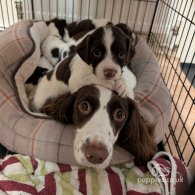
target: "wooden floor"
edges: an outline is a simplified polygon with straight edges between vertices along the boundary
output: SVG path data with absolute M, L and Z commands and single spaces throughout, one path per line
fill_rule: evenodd
M 194 126 L 195 120 L 195 108 L 194 104 L 195 90 L 191 83 L 186 77 L 185 73 L 181 69 L 180 62 L 178 58 L 170 57 L 166 57 L 161 54 L 156 54 L 159 60 L 161 67 L 162 76 L 168 88 L 173 99 L 172 107 L 172 111 L 173 115 L 170 125 L 174 131 L 175 139 L 181 151 L 183 157 L 186 163 L 190 169 L 195 169 L 195 130 Z M 165 148 L 173 154 L 179 157 L 175 144 L 173 140 L 174 138 L 170 135 L 170 131 L 169 127 L 166 132 L 168 139 L 169 147 L 167 143 Z

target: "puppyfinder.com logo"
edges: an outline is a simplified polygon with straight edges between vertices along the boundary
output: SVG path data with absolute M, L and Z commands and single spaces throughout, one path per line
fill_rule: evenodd
M 145 185 L 151 184 L 151 185 L 158 182 L 158 183 L 162 182 L 173 183 L 183 183 L 184 180 L 182 174 L 178 172 L 175 173 L 177 174 L 173 174 L 174 176 L 175 177 L 171 177 L 171 171 L 170 167 L 165 167 L 167 166 L 160 164 L 156 164 L 150 171 L 152 176 L 151 177 L 143 178 L 138 178 L 138 183 L 142 183 L 147 184 Z

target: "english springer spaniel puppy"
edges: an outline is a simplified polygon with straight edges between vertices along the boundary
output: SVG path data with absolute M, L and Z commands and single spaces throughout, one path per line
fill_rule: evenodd
M 77 53 L 62 61 L 51 71 L 41 79 L 37 86 L 34 98 L 31 105 L 31 109 L 34 111 L 39 112 L 42 107 L 48 99 L 57 97 L 63 94 L 68 93 L 73 93 L 83 86 L 91 84 L 103 85 L 109 89 L 116 91 L 121 97 L 128 97 L 134 100 L 134 94 L 133 90 L 136 84 L 136 79 L 134 75 L 130 69 L 130 62 L 132 57 L 134 53 L 134 42 L 133 38 L 129 36 L 130 33 L 126 34 L 123 28 L 109 24 L 103 27 L 100 27 L 94 30 L 83 39 L 76 47 L 76 51 Z
M 99 27 L 107 24 L 108 20 L 105 19 L 93 20 L 88 19 L 76 22 L 70 23 L 72 24 L 67 25 L 65 20 L 63 19 L 62 19 L 55 18 L 45 23 L 48 25 L 49 30 L 49 34 L 43 42 L 41 46 L 42 55 L 46 57 L 47 60 L 54 66 L 60 61 L 65 58 L 69 56 L 73 53 L 75 53 L 75 45 L 77 45 L 77 41 L 81 38 L 83 38 L 86 34 Z
M 75 41 L 70 38 L 67 26 L 66 20 L 62 19 L 55 18 L 51 20 L 46 22 L 47 25 L 49 30 L 49 34 L 46 38 L 41 45 L 41 49 L 42 55 L 53 65 L 51 66 L 55 66 L 58 62 L 67 57 L 73 52 L 75 53 L 75 50 L 72 49 L 73 46 L 75 49 Z
M 48 101 L 42 109 L 42 112 L 65 124 L 73 124 L 76 130 L 75 132 L 74 147 L 74 155 L 77 162 L 82 165 L 102 169 L 107 167 L 111 160 L 113 153 L 113 147 L 115 142 L 120 146 L 135 156 L 136 160 L 144 163 L 150 160 L 156 152 L 156 148 L 153 137 L 154 126 L 146 122 L 142 117 L 134 101 L 128 98 L 125 99 L 120 97 L 112 91 L 102 86 L 90 85 L 82 87 L 76 92 L 72 94 L 65 94 L 55 99 Z
M 67 24 L 65 19 L 54 18 L 54 19 L 47 21 L 46 22 L 47 25 L 49 29 L 49 35 L 58 37 L 60 39 L 66 41 L 64 42 L 68 42 L 70 37 L 69 38 L 69 34 L 67 28 Z
M 104 19 L 94 20 L 88 19 L 76 22 L 70 23 L 72 24 L 67 25 L 65 20 L 63 19 L 62 19 L 55 18 L 51 20 L 46 22 L 48 26 L 49 35 L 46 38 L 41 45 L 41 50 L 42 54 L 48 61 L 53 67 L 60 61 L 65 58 L 66 58 L 72 54 L 75 53 L 75 47 L 78 43 L 78 40 L 84 38 L 85 35 L 95 29 L 101 26 L 103 26 L 109 23 L 108 20 Z
M 72 23 L 67 25 L 64 19 L 55 18 L 49 21 L 39 23 L 38 28 L 42 27 L 44 29 L 40 29 L 40 31 L 44 30 L 48 27 L 48 35 L 43 41 L 41 45 L 41 51 L 42 55 L 40 59 L 37 67 L 33 74 L 26 80 L 25 86 L 29 99 L 32 99 L 33 94 L 35 85 L 37 85 L 39 79 L 43 77 L 45 73 L 51 70 L 55 67 L 58 62 L 66 58 L 75 53 L 75 46 L 84 38 L 86 34 L 92 32 L 96 28 L 109 24 L 108 20 L 104 19 L 97 19 L 99 20 L 91 19 L 87 19 Z M 37 24 L 37 22 L 33 23 Z
M 75 53 L 75 47 L 76 43 L 75 41 L 65 42 L 57 37 L 52 35 L 48 35 L 41 45 L 41 50 L 42 54 L 49 62 L 54 68 L 58 62 L 70 56 L 70 55 Z

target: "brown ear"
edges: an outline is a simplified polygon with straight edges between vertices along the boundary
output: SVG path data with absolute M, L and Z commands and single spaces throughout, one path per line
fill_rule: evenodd
M 132 37 L 132 32 L 129 26 L 124 23 L 119 23 L 115 25 L 117 27 L 121 29 L 128 37 Z
M 73 123 L 73 119 L 72 117 L 73 115 L 74 103 L 76 96 L 75 92 L 74 94 L 66 94 L 59 97 L 55 99 L 47 101 L 46 103 L 41 110 L 41 112 L 47 114 L 47 115 L 52 117 L 56 120 L 63 123 L 67 124 L 71 124 Z
M 123 23 L 119 23 L 115 25 L 116 27 L 120 28 L 123 32 L 128 38 L 127 44 L 128 46 L 127 45 L 128 51 L 127 59 L 126 63 L 129 64 L 130 64 L 132 59 L 135 54 L 135 46 L 137 42 L 137 38 L 136 36 L 129 27 L 129 26 Z
M 76 48 L 76 51 L 83 61 L 87 63 L 88 64 L 90 64 L 89 48 L 89 43 L 90 35 L 86 36 L 81 42 L 81 43 L 78 44 Z
M 127 101 L 129 113 L 129 116 L 125 125 L 121 132 L 120 131 L 119 137 L 117 141 L 118 145 L 122 147 L 128 151 L 135 156 L 136 160 L 143 162 L 146 162 L 150 160 L 154 155 L 156 151 L 156 145 L 155 145 L 153 136 L 154 130 L 154 125 L 152 125 L 146 122 L 140 114 L 138 109 L 134 101 L 128 98 Z
M 132 40 L 133 39 L 129 38 L 128 51 L 126 62 L 127 65 L 131 65 L 131 61 L 135 54 L 135 47 L 132 42 Z

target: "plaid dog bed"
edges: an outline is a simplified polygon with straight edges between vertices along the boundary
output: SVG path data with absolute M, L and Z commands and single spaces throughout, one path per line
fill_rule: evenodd
M 43 38 L 47 33 L 45 30 L 37 27 L 27 20 L 24 20 L 6 29 L 0 36 L 0 116 L 0 143 L 12 151 L 13 151 L 48 161 L 77 165 L 74 158 L 72 144 L 73 146 L 74 132 L 72 126 L 65 126 L 53 120 L 34 116 L 28 109 L 28 100 L 24 88 L 24 84 L 26 80 L 32 73 L 35 69 L 40 56 L 40 45 Z M 160 71 L 156 57 L 144 40 L 140 38 L 136 46 L 136 53 L 132 61 L 132 70 L 136 76 L 137 80 L 137 85 L 135 89 L 135 100 L 143 116 L 148 120 L 156 124 L 155 135 L 155 140 L 157 144 L 162 140 L 170 118 L 170 95 L 160 76 Z M 123 149 L 116 146 L 113 158 L 111 163 L 116 164 L 132 160 L 132 156 Z

